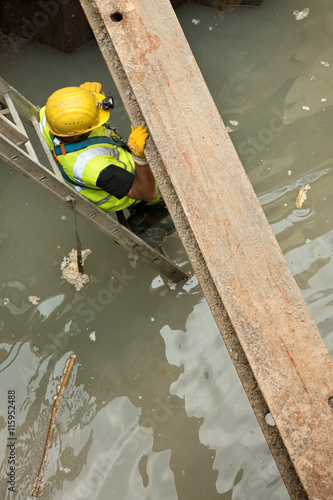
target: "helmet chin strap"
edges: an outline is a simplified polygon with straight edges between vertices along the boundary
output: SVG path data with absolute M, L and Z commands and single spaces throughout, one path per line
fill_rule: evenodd
M 83 134 L 72 136 L 64 137 L 66 136 L 54 136 L 60 141 L 66 143 L 72 143 L 79 142 L 85 139 L 89 136 L 91 131 L 90 131 Z

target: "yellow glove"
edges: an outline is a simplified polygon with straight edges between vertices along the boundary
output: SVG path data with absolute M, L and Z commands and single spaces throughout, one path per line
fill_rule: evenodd
M 96 82 L 85 82 L 85 83 L 80 85 L 80 88 L 91 91 L 92 92 L 99 93 L 105 95 L 103 91 L 102 90 L 102 86 L 100 83 Z
M 134 155 L 139 158 L 144 159 L 145 157 L 143 152 L 148 134 L 147 129 L 142 127 L 141 125 L 134 130 L 133 126 L 131 124 L 131 129 L 132 131 L 129 137 L 128 141 L 128 145 Z

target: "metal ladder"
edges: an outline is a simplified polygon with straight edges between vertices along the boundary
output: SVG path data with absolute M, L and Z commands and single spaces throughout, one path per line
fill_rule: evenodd
M 113 240 L 148 264 L 175 283 L 188 279 L 189 275 L 180 268 L 166 256 L 153 248 L 87 199 L 79 195 L 69 184 L 65 183 L 54 158 L 41 133 L 38 120 L 39 112 L 37 108 L 4 80 L 0 76 L 0 100 L 4 109 L 0 109 L 0 159 L 42 188 L 69 208 L 74 205 L 75 212 L 88 220 Z M 23 125 L 22 120 L 34 128 L 40 140 L 51 166 L 52 171 L 40 163 Z M 6 117 L 11 114 L 12 120 Z

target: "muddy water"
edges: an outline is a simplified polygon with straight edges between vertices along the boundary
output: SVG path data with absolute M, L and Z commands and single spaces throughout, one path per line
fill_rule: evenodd
M 171 289 L 158 274 L 132 257 L 86 222 L 78 221 L 83 247 L 92 249 L 84 267 L 91 281 L 79 292 L 61 278 L 60 263 L 75 244 L 73 214 L 4 164 L 0 164 L 1 216 L 0 235 L 1 254 L 0 361 L 2 397 L 0 423 L 2 452 L 0 498 L 27 499 L 39 467 L 56 390 L 68 357 L 74 352 L 78 357 L 60 405 L 44 478 L 44 499 L 133 500 L 212 500 L 216 499 L 285 500 L 288 495 L 215 325 L 195 276 L 187 284 Z M 333 11 L 330 0 L 309 0 L 304 6 L 293 0 L 265 0 L 259 9 L 234 9 L 223 15 L 200 5 L 187 4 L 176 12 L 250 179 L 299 286 L 330 352 L 332 348 L 332 210 L 333 200 L 328 186 L 332 183 L 332 149 L 329 129 L 332 117 Z M 131 127 L 94 41 L 73 54 L 64 56 L 53 49 L 29 43 L 14 49 L 9 59 L 1 66 L 1 75 L 36 104 L 42 105 L 50 93 L 62 86 L 79 84 L 87 80 L 101 81 L 106 92 L 115 95 L 117 105 L 113 122 L 125 137 Z M 16 390 L 15 493 L 9 493 L 5 480 L 8 469 L 7 390 Z M 188 259 L 176 234 L 166 242 L 167 253 L 186 270 L 190 270 Z M 294 207 L 300 187 L 310 185 L 303 207 Z M 297 22 L 292 11 L 310 7 L 309 17 Z M 38 304 L 30 303 L 28 296 L 39 296 Z

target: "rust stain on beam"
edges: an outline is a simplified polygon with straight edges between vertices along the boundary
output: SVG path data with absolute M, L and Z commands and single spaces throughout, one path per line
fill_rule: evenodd
M 305 304 L 251 186 L 168 1 L 160 0 L 158 6 L 147 0 L 95 0 L 104 25 L 100 26 L 96 13 L 88 0 L 81 0 L 101 47 L 111 72 L 121 89 L 129 85 L 130 95 L 135 97 L 153 139 L 147 149 L 147 156 L 192 262 L 222 335 L 229 344 L 242 347 L 305 491 L 286 482 L 291 498 L 309 498 L 325 499 L 333 497 L 333 439 L 329 432 L 333 422 L 332 408 L 329 403 L 333 392 L 333 363 Z M 245 387 L 250 399 L 260 400 L 255 388 L 245 380 Z M 269 443 L 285 480 L 283 462 L 274 448 L 274 443 Z M 256 415 L 267 438 L 270 433 L 264 423 L 262 412 L 257 409 Z M 134 103 L 125 102 L 130 114 L 138 116 Z M 238 371 L 242 375 L 242 367 L 235 361 Z M 124 80 L 120 60 L 128 80 Z M 173 189 L 176 200 L 169 194 Z M 114 47 L 119 57 L 114 57 Z M 274 440 L 278 436 L 271 431 Z M 105 35 L 105 26 L 110 39 Z

